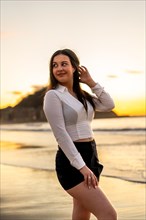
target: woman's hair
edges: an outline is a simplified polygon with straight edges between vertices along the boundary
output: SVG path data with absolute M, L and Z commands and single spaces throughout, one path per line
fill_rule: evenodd
M 95 105 L 94 103 L 91 95 L 85 91 L 81 89 L 80 84 L 79 74 L 78 69 L 80 63 L 78 58 L 74 52 L 72 50 L 68 49 L 63 49 L 61 50 L 57 50 L 52 56 L 50 60 L 50 67 L 49 65 L 50 71 L 50 78 L 49 89 L 56 89 L 58 82 L 56 78 L 54 77 L 53 72 L 53 61 L 55 56 L 60 55 L 65 55 L 69 58 L 71 63 L 75 70 L 75 72 L 73 74 L 73 90 L 77 96 L 78 100 L 83 104 L 87 112 L 87 104 L 86 100 L 88 100 L 92 106 L 95 111 Z

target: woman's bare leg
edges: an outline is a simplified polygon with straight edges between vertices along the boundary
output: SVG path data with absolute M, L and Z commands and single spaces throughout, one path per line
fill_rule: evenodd
M 99 186 L 96 189 L 92 187 L 90 189 L 86 186 L 84 182 L 83 182 L 68 190 L 67 191 L 71 196 L 80 202 L 83 206 L 83 207 L 96 216 L 98 220 L 117 220 L 117 215 L 115 210 L 103 192 Z M 76 220 L 75 218 L 74 220 Z
M 90 218 L 91 213 L 80 203 L 77 199 L 73 198 L 73 207 L 72 220 L 89 220 Z

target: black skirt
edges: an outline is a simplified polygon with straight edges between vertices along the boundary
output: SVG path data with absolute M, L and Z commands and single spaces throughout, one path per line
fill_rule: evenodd
M 80 171 L 73 167 L 70 163 L 70 162 L 63 152 L 60 147 L 59 148 L 56 155 L 56 170 L 58 179 L 63 188 L 66 190 L 70 189 L 75 186 L 84 181 L 84 178 Z M 85 163 L 89 169 L 91 169 L 99 181 L 99 178 L 103 168 L 103 165 L 99 163 L 98 154 L 97 155 L 96 144 L 94 140 L 93 141 L 87 142 L 74 142 L 75 145 L 77 149 L 80 153 Z

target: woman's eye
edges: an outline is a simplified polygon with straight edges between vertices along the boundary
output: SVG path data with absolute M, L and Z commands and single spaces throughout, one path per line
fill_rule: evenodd
M 67 64 L 68 63 L 63 63 L 62 66 L 66 66 Z
M 57 64 L 54 63 L 52 66 L 53 68 L 57 67 Z

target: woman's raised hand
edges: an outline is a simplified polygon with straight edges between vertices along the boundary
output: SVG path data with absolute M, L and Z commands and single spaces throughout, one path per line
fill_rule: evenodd
M 94 81 L 89 73 L 88 69 L 84 66 L 79 66 L 78 69 L 80 76 L 80 82 L 83 83 L 87 84 L 89 87 L 94 87 L 96 85 L 95 81 Z

